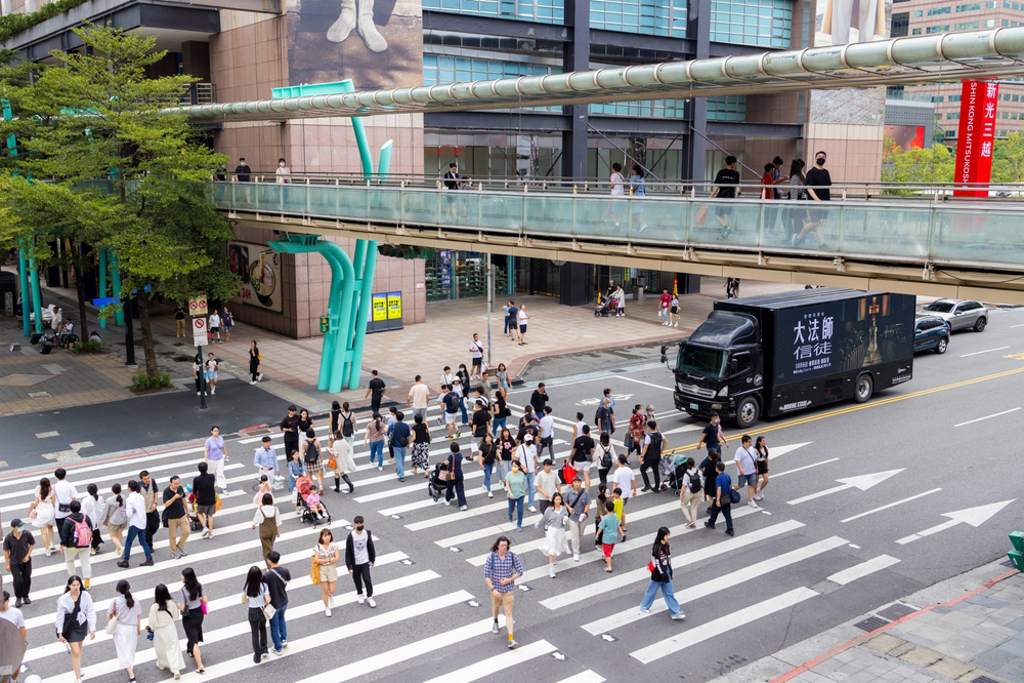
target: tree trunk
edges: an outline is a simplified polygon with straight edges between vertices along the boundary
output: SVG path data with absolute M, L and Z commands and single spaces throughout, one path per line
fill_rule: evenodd
M 146 373 L 153 376 L 157 374 L 158 370 L 148 308 L 148 294 L 140 285 L 137 298 L 140 320 L 140 325 L 143 343 Z M 126 323 L 131 324 L 129 319 Z

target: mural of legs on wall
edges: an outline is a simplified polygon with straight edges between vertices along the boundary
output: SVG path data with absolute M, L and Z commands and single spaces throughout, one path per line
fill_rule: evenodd
M 384 52 L 388 47 L 388 43 L 378 30 L 374 22 L 373 15 L 375 0 L 341 0 L 341 10 L 339 18 L 329 29 L 327 33 L 327 40 L 336 43 L 340 43 L 347 39 L 354 28 L 368 49 L 377 53 Z

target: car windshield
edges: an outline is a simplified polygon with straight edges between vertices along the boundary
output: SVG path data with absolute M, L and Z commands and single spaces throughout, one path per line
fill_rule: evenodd
M 721 350 L 691 345 L 684 343 L 679 351 L 677 363 L 677 370 L 682 373 L 689 373 L 714 378 L 723 378 L 725 373 L 727 354 Z
M 936 301 L 925 307 L 924 310 L 943 313 L 951 313 L 954 307 L 954 302 L 944 301 Z

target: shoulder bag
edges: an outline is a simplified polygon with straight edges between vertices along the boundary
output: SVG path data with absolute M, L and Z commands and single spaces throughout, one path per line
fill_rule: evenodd
M 315 554 L 311 559 L 311 564 L 310 577 L 312 585 L 320 585 L 320 576 L 319 565 L 315 564 Z
M 741 496 L 738 490 L 734 489 L 730 489 L 729 494 L 730 500 L 732 504 L 739 504 L 741 500 Z

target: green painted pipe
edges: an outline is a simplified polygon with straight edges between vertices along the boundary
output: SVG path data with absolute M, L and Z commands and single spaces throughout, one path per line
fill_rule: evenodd
M 103 298 L 107 297 L 107 248 L 103 247 L 99 249 L 99 293 L 98 298 Z M 99 326 L 105 329 L 107 326 L 107 318 L 101 315 L 99 322 Z M 102 306 L 101 311 L 102 314 Z
M 363 122 L 360 117 L 351 117 L 351 121 L 356 140 L 365 179 L 371 179 L 373 172 L 372 157 L 370 152 Z M 340 83 L 342 92 L 350 93 L 355 91 L 354 85 L 352 79 L 346 79 Z
M 115 252 L 111 249 L 110 256 L 110 262 L 113 296 L 118 297 L 122 297 L 122 288 L 121 275 L 119 261 Z M 115 324 L 118 326 L 124 326 L 124 314 L 123 305 L 115 307 Z
M 38 271 L 35 266 L 34 259 L 30 259 L 29 264 L 29 272 L 31 283 L 33 302 L 33 306 L 35 317 L 35 332 L 40 335 L 43 331 L 43 321 L 41 311 L 41 297 Z
M 29 306 L 29 284 L 28 261 L 25 255 L 25 248 L 19 248 L 19 262 L 20 292 L 22 300 L 23 332 L 26 337 L 31 336 L 31 328 Z
M 371 305 L 372 291 L 377 253 L 377 241 L 364 241 L 366 244 L 364 261 L 361 265 L 362 275 L 358 301 L 353 302 L 356 308 L 354 318 L 354 334 L 351 369 L 347 383 L 348 388 L 355 389 L 359 388 L 360 372 L 366 334 L 367 322 Z
M 333 242 L 319 242 L 320 251 L 332 266 L 333 274 L 335 261 L 341 270 L 340 292 L 338 292 L 337 280 L 332 278 L 332 290 L 330 299 L 329 314 L 331 318 L 331 329 L 335 331 L 335 321 L 337 321 L 337 333 L 335 337 L 335 351 L 330 370 L 330 379 L 328 389 L 329 393 L 339 393 L 342 389 L 347 366 L 353 363 L 353 349 L 350 345 L 352 340 L 353 302 L 355 275 L 353 264 L 346 252 Z

